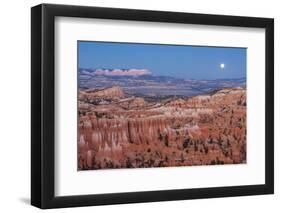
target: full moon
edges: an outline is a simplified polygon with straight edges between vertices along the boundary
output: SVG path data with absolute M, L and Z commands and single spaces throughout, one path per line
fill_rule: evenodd
M 223 63 L 221 63 L 220 66 L 221 69 L 224 69 L 225 68 L 225 64 Z

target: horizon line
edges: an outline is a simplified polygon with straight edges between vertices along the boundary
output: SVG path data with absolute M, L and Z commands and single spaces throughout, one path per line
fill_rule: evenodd
M 190 78 L 176 77 L 168 75 L 156 75 L 151 72 L 150 74 L 146 74 L 132 75 L 114 75 L 98 74 L 95 76 L 147 76 L 170 77 L 178 79 L 189 80 L 202 80 L 200 81 L 207 80 L 224 80 L 235 79 L 239 79 L 248 78 L 245 76 L 239 77 L 221 78 L 205 79 L 201 78 L 195 79 L 197 78 Z M 91 70 L 100 69 L 114 70 L 117 69 L 122 70 L 139 69 L 146 69 L 150 71 L 152 70 L 145 68 L 88 68 L 78 67 L 78 71 L 80 69 L 93 69 Z

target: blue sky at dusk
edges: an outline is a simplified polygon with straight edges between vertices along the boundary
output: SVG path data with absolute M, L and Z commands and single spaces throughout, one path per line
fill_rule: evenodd
M 198 46 L 161 45 L 155 44 L 120 43 L 106 42 L 78 41 L 78 62 L 79 68 L 90 68 L 127 69 L 133 68 L 140 69 L 149 69 L 153 75 L 157 75 L 177 77 L 187 79 L 210 79 L 237 78 L 246 77 L 246 48 L 229 48 Z M 224 64 L 225 68 L 221 68 L 221 64 Z

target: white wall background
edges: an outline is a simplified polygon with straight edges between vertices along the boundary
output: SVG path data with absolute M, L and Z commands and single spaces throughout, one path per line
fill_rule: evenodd
M 0 160 L 1 169 L 0 182 L 0 212 L 39 212 L 40 210 L 29 205 L 30 189 L 30 7 L 43 2 L 35 0 L 24 1 L 20 0 L 1 1 L 0 18 L 1 29 L 0 36 L 0 93 L 1 97 L 0 112 L 0 133 L 1 137 Z M 100 0 L 55 0 L 51 1 L 45 0 L 44 3 L 75 4 L 94 6 L 117 7 L 141 9 L 160 10 L 217 14 L 269 17 L 275 18 L 275 124 L 275 195 L 255 196 L 230 198 L 208 199 L 181 201 L 118 205 L 50 210 L 52 212 L 90 212 L 94 211 L 105 212 L 147 212 L 151 211 L 158 212 L 184 211 L 197 212 L 252 212 L 256 211 L 265 212 L 277 212 L 281 207 L 281 170 L 280 166 L 281 158 L 280 132 L 281 124 L 280 114 L 281 110 L 281 87 L 279 83 L 281 79 L 280 71 L 281 65 L 279 59 L 281 52 L 280 40 L 281 36 L 281 15 L 280 11 L 281 5 L 278 0 L 249 1 L 241 0 L 230 1 L 220 0 L 205 1 L 201 0 L 166 0 L 145 1 L 141 0 L 121 0 L 117 1 L 111 0 L 104 1 Z

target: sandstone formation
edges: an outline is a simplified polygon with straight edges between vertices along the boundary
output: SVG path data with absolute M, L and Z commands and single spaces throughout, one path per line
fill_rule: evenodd
M 89 91 L 81 92 L 80 91 L 79 98 L 87 99 L 102 98 L 120 98 L 124 97 L 124 93 L 122 89 L 120 87 L 116 86 L 113 87 L 101 90 L 93 91 L 89 90 Z
M 119 86 L 97 91 L 79 91 L 79 126 L 78 149 L 78 170 L 117 168 L 134 168 L 201 165 L 236 164 L 246 162 L 246 90 L 242 88 L 223 89 L 213 93 L 187 98 L 179 98 L 163 100 L 145 100 L 145 98 L 126 95 Z

